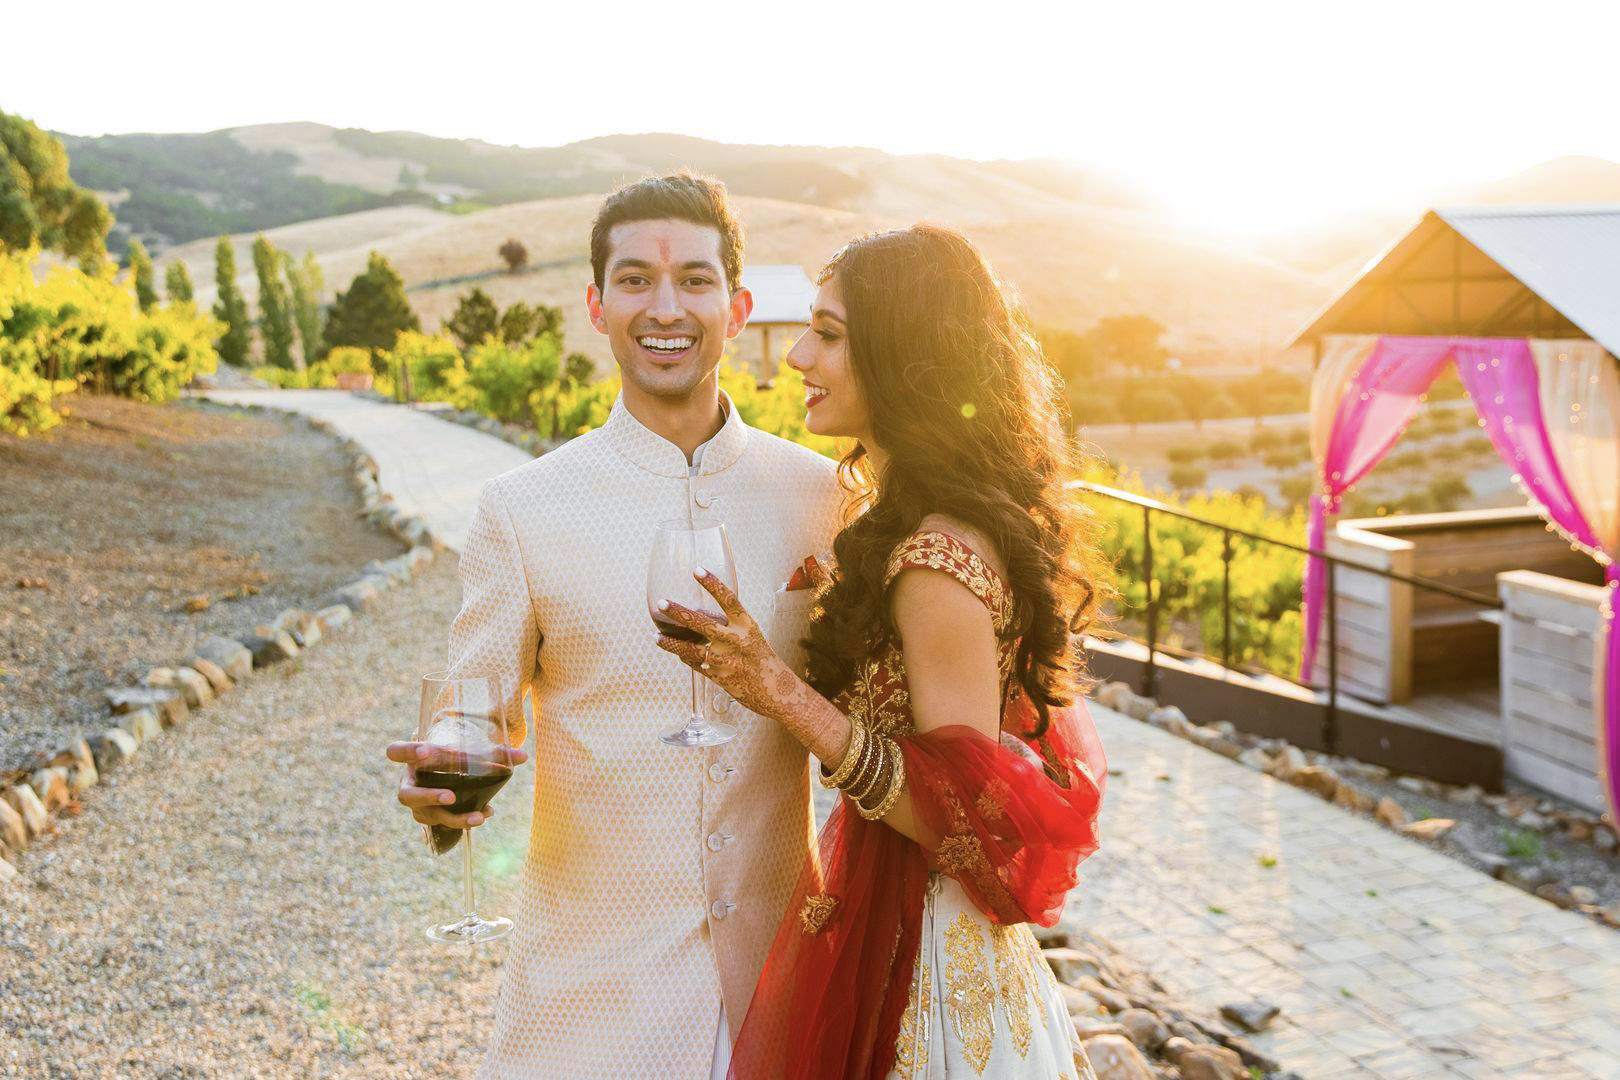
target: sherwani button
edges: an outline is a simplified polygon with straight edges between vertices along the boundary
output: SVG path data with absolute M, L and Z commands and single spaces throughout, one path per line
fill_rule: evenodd
M 717 920 L 724 919 L 735 906 L 723 900 L 715 900 L 711 906 L 711 915 Z
M 719 852 L 724 846 L 726 840 L 718 833 L 712 833 L 707 836 L 706 843 L 708 847 L 711 851 Z
M 723 781 L 732 769 L 728 766 L 719 762 L 712 763 L 708 770 L 708 775 L 711 781 L 718 783 Z
M 704 489 L 697 492 L 694 497 L 696 502 L 699 507 L 706 509 L 710 507 L 714 501 L 715 497 L 711 491 Z

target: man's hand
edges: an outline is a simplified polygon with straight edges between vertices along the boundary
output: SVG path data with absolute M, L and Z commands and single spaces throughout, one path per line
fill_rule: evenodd
M 423 825 L 436 825 L 459 829 L 473 828 L 493 816 L 493 806 L 466 814 L 453 814 L 446 808 L 455 801 L 455 794 L 447 789 L 417 787 L 415 781 L 415 769 L 419 767 L 431 769 L 435 764 L 449 764 L 437 759 L 448 754 L 452 758 L 459 756 L 441 748 L 418 742 L 403 741 L 390 744 L 385 751 L 389 761 L 405 764 L 406 769 L 397 794 L 398 801 L 410 810 L 415 820 Z M 527 761 L 527 753 L 520 748 L 503 747 L 500 751 L 502 761 L 514 767 Z

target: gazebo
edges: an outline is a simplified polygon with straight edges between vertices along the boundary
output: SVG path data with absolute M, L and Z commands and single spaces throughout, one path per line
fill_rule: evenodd
M 1620 817 L 1620 638 L 1615 612 L 1620 576 L 1620 315 L 1620 205 L 1435 210 L 1379 257 L 1295 339 L 1315 352 L 1310 432 L 1318 484 L 1310 503 L 1309 546 L 1386 571 L 1493 588 L 1499 610 L 1460 610 L 1455 600 L 1386 576 L 1339 572 L 1330 587 L 1324 563 L 1313 557 L 1307 566 L 1301 681 L 1321 683 L 1324 602 L 1333 590 L 1334 667 L 1360 695 L 1385 705 L 1411 694 L 1424 669 L 1479 667 L 1483 660 L 1467 653 L 1482 631 L 1499 666 L 1499 736 L 1508 775 Z M 1344 494 L 1389 452 L 1433 381 L 1453 364 L 1486 432 L 1527 498 L 1527 509 L 1372 519 L 1327 527 Z
M 742 363 L 752 366 L 760 383 L 765 384 L 775 377 L 785 344 L 800 333 L 807 325 L 817 289 L 801 266 L 794 264 L 745 266 L 742 284 L 753 294 L 754 308 L 748 326 L 750 330 L 758 331 L 761 348 L 756 360 L 751 349 L 739 348 Z

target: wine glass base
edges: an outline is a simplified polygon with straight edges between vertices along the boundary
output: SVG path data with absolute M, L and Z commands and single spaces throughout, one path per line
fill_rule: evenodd
M 735 728 L 726 724 L 689 722 L 679 730 L 660 736 L 662 742 L 670 745 L 684 747 L 706 747 L 720 745 L 731 741 L 737 733 Z
M 473 913 L 451 923 L 431 927 L 425 932 L 429 939 L 440 943 L 469 945 L 498 939 L 507 935 L 513 928 L 512 920 L 502 917 L 487 920 Z

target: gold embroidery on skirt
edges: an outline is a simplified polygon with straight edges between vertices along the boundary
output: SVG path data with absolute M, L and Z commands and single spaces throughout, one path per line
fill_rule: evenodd
M 994 988 L 990 982 L 984 936 L 978 925 L 966 912 L 961 912 L 945 932 L 946 970 L 946 1001 L 966 1060 L 981 1076 L 989 1061 L 995 1036 Z
M 929 1022 L 932 1006 L 931 965 L 921 960 L 926 947 L 924 942 L 924 950 L 919 950 L 919 964 L 913 979 L 910 1000 L 903 1018 L 896 1044 L 896 1071 L 909 1080 L 927 1067 L 929 1060 Z
M 995 958 L 995 978 L 1006 1015 L 1013 1044 L 1020 1057 L 1027 1057 L 1032 1035 L 1032 1025 L 1029 1014 L 1032 991 L 1027 955 L 1017 931 L 1023 928 L 1021 924 L 1015 926 L 992 926 L 990 931 Z
M 838 903 L 838 898 L 825 893 L 807 896 L 799 914 L 802 931 L 806 934 L 813 935 L 819 932 L 834 912 Z

